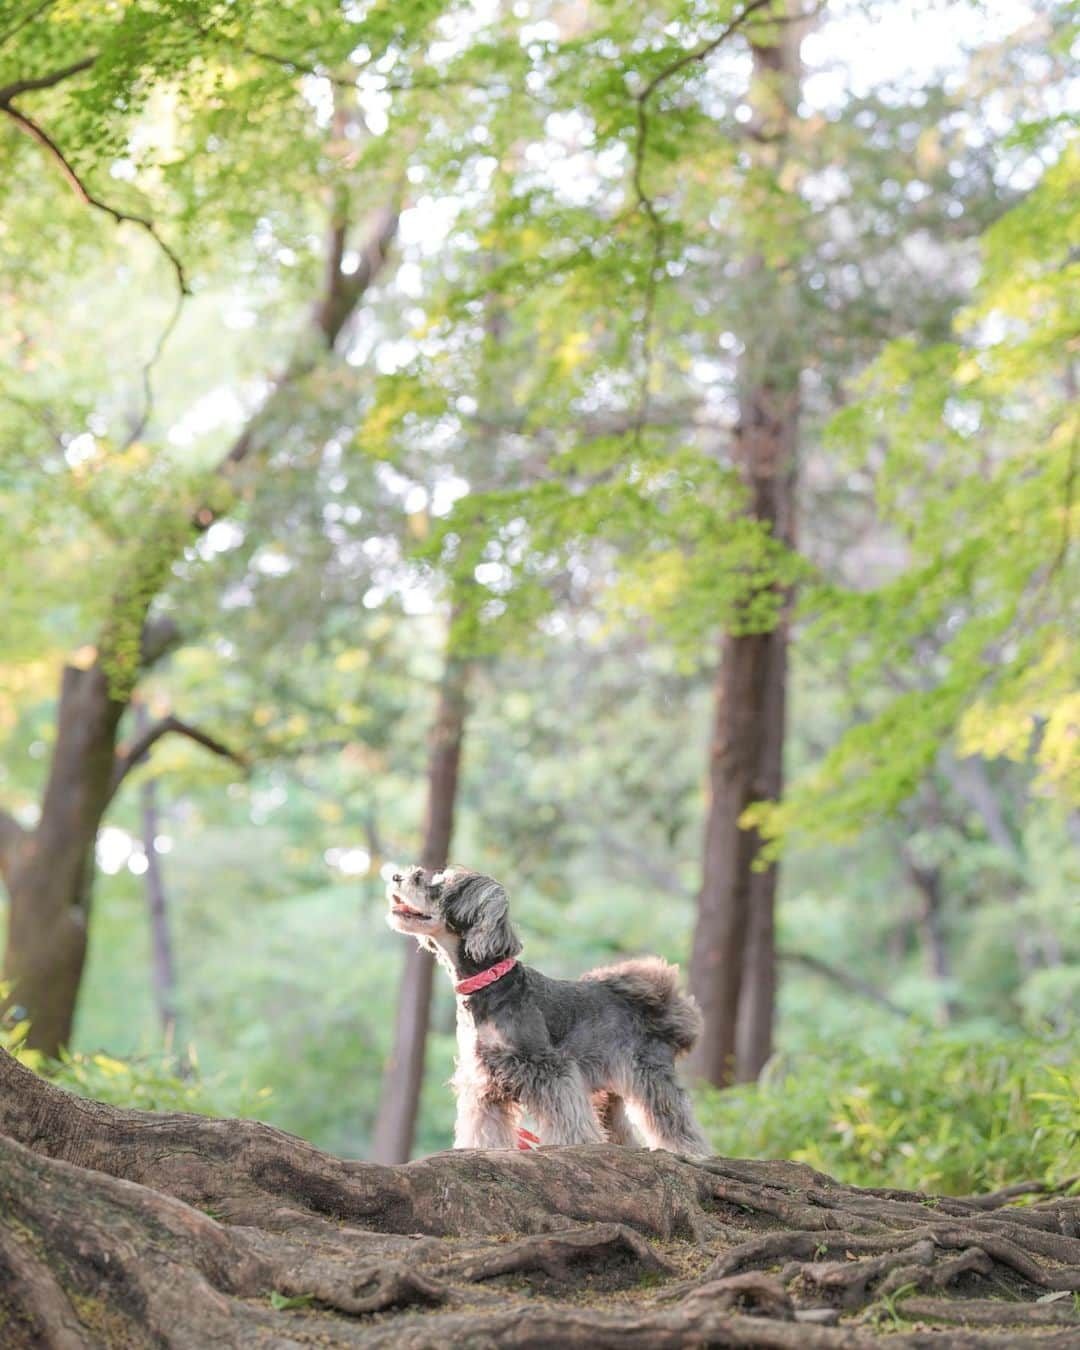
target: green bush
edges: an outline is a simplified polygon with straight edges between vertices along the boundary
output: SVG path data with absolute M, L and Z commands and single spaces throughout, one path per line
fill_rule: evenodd
M 830 1043 L 800 1054 L 796 1060 L 775 1059 L 760 1083 L 701 1094 L 701 1119 L 717 1152 L 729 1156 L 787 1158 L 806 1163 L 849 1183 L 951 1194 L 979 1193 L 1028 1179 L 1058 1184 L 1080 1171 L 1080 1049 L 1075 1042 L 1024 1037 L 983 1039 L 912 1029 L 884 1052 Z
M 56 1061 L 24 1046 L 28 1023 L 0 1024 L 0 1044 L 30 1069 L 75 1094 L 118 1106 L 160 1112 L 179 1111 L 213 1116 L 254 1115 L 267 1090 L 250 1094 L 245 1090 L 226 1092 L 220 1080 L 204 1080 L 193 1062 L 182 1064 L 175 1056 L 146 1054 L 120 1058 L 101 1053 L 64 1053 Z

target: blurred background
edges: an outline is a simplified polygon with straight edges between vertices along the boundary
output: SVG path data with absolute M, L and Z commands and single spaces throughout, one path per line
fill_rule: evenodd
M 850 1180 L 960 1191 L 1080 1170 L 1080 914 L 1076 520 L 1080 483 L 1076 7 L 1067 3 L 589 2 L 88 4 L 13 4 L 0 20 L 0 497 L 4 611 L 0 637 L 0 867 L 6 887 L 5 1043 L 76 1089 L 130 1104 L 256 1114 L 333 1152 L 393 1161 L 450 1144 L 453 993 L 384 923 L 386 879 L 401 861 L 461 862 L 506 883 L 529 963 L 556 977 L 645 951 L 680 962 L 708 1017 L 693 1071 L 717 1151 L 801 1158 Z

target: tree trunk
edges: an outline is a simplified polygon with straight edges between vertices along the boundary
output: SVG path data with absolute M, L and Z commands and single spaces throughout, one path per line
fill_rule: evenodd
M 776 958 L 774 924 L 777 864 L 755 871 L 761 844 L 757 830 L 740 828 L 742 813 L 756 801 L 776 798 L 781 787 L 786 677 L 787 628 L 782 621 L 770 633 L 725 634 L 715 696 L 715 718 L 709 770 L 709 793 L 703 875 L 690 967 L 690 985 L 705 1017 L 705 1029 L 691 1060 L 695 1072 L 717 1086 L 730 1082 L 738 1065 L 740 1077 L 755 1077 L 771 1053 Z M 752 476 L 754 515 L 782 534 L 785 517 L 790 517 L 796 412 L 794 396 L 781 417 L 767 419 L 757 435 L 740 432 L 740 460 Z
M 7 940 L 1 972 L 11 988 L 7 1003 L 22 1008 L 30 1021 L 29 1045 L 53 1057 L 69 1042 L 85 958 L 97 831 L 118 783 L 116 745 L 119 722 L 132 698 L 140 672 L 166 649 L 155 650 L 147 615 L 158 592 L 168 583 L 175 554 L 217 516 L 208 504 L 191 514 L 171 501 L 155 512 L 127 573 L 118 586 L 98 639 L 96 659 L 88 667 L 66 666 L 63 673 L 52 762 L 36 829 L 19 833 L 11 847 L 12 818 L 0 817 L 0 867 L 9 896 Z M 382 265 L 399 221 L 396 201 L 376 214 L 357 269 L 348 275 L 342 271 L 346 227 L 338 220 L 331 225 L 325 293 L 313 312 L 311 325 L 267 401 L 233 443 L 218 465 L 217 478 L 226 482 L 263 439 L 284 394 L 314 368 L 319 354 L 331 347 Z
M 731 1082 L 736 1056 L 736 1029 L 749 920 L 749 896 L 752 863 L 759 847 L 756 832 L 741 830 L 737 821 L 751 803 L 753 778 L 760 752 L 761 718 L 754 716 L 755 693 L 764 686 L 766 645 L 764 634 L 736 638 L 726 635 L 715 693 L 715 721 L 710 756 L 709 801 L 706 825 L 703 877 L 689 970 L 690 988 L 704 1016 L 704 1028 L 690 1061 L 695 1074 L 719 1086 Z
M 756 871 L 761 842 L 757 832 L 739 827 L 741 815 L 753 802 L 777 797 L 782 785 L 787 666 L 787 627 L 783 617 L 770 632 L 729 632 L 723 637 L 710 752 L 702 885 L 690 964 L 690 985 L 705 1017 L 705 1029 L 691 1060 L 692 1071 L 715 1085 L 756 1076 L 771 1053 L 776 983 L 775 925 L 776 863 Z M 750 512 L 781 542 L 793 542 L 795 469 L 799 410 L 799 371 L 795 348 L 791 284 L 754 257 L 744 267 L 744 279 L 757 292 L 755 332 L 746 332 L 738 369 L 739 417 L 732 455 L 748 488 Z M 777 156 L 798 102 L 801 26 L 786 22 L 766 45 L 753 44 L 754 69 L 749 134 L 754 145 Z
M 431 955 L 409 940 L 400 984 L 393 1047 L 385 1069 L 370 1155 L 375 1162 L 402 1163 L 411 1157 L 423 1078 L 435 964 Z M 467 709 L 468 664 L 448 653 L 440 686 L 431 739 L 426 817 L 420 864 L 436 871 L 447 866 L 452 837 Z
M 738 1067 L 740 1078 L 754 1078 L 771 1053 L 776 961 L 774 926 L 777 864 L 755 871 L 761 844 L 757 830 L 740 828 L 739 820 L 755 801 L 775 798 L 781 789 L 786 691 L 787 633 L 783 618 L 769 633 L 725 634 L 716 688 L 714 733 L 710 752 L 708 809 L 702 886 L 690 965 L 690 985 L 705 1017 L 705 1029 L 692 1058 L 694 1072 L 717 1086 L 729 1083 Z M 782 539 L 791 540 L 798 405 L 796 389 L 780 392 L 765 383 L 747 393 L 735 450 L 751 488 L 752 513 Z
M 1012 866 L 1013 876 L 1009 889 L 1015 903 L 1023 898 L 1030 865 L 1027 856 L 1022 832 L 1013 826 L 991 780 L 985 760 L 979 755 L 956 760 L 945 759 L 945 771 L 955 790 L 980 816 L 988 837 Z M 1060 940 L 1051 926 L 1035 921 L 1033 916 L 1025 914 L 1018 919 L 1014 934 L 1014 948 L 1020 974 L 1026 978 L 1037 970 L 1062 964 L 1063 954 Z
M 3 971 L 10 988 L 10 1002 L 19 1006 L 30 1020 L 29 1046 L 54 1057 L 70 1039 L 78 989 L 84 964 L 97 831 L 110 797 L 118 724 L 125 705 L 110 696 L 109 683 L 99 661 L 84 669 L 67 665 L 62 676 L 55 748 L 37 827 L 27 835 L 18 860 L 8 875 L 8 929 Z
M 177 1017 L 176 977 L 168 910 L 168 904 L 157 841 L 159 834 L 159 818 L 156 781 L 153 776 L 146 776 L 140 786 L 140 799 L 143 848 L 147 862 L 145 885 L 151 942 L 152 965 L 151 969 L 153 994 L 166 1048 L 171 1049 L 175 1041 Z M 149 721 L 145 707 L 140 701 L 135 703 L 135 727 L 138 734 L 146 733 Z
M 775 912 L 778 872 L 775 862 L 761 870 L 751 870 L 748 891 L 749 913 L 747 938 L 736 1030 L 736 1079 L 743 1081 L 755 1081 L 772 1054 L 778 971 L 775 931 Z M 765 799 L 778 800 L 783 788 L 783 753 L 786 725 L 787 673 L 787 625 L 785 617 L 768 635 L 763 703 L 764 726 L 756 793 Z M 783 531 L 788 542 L 793 542 L 790 529 Z M 791 486 L 786 490 L 790 501 Z
M 426 1350 L 451 1346 L 624 1346 L 652 1350 L 704 1345 L 800 1350 L 918 1350 L 941 1343 L 957 1350 L 1026 1346 L 1073 1350 L 1080 1320 L 1071 1292 L 1080 1287 L 1080 1200 L 1030 1182 L 984 1197 L 933 1197 L 846 1187 L 801 1164 L 779 1161 L 701 1160 L 610 1145 L 519 1152 L 449 1151 L 404 1167 L 340 1161 L 258 1122 L 130 1111 L 74 1098 L 30 1073 L 0 1049 L 0 1341 L 7 1350 L 108 1350 L 112 1347 L 319 1346 Z M 940 1335 L 907 1322 L 947 1324 Z M 1009 1201 L 1043 1196 L 1018 1210 Z
M 940 1027 L 948 1026 L 955 1018 L 957 1007 L 949 992 L 952 982 L 952 967 L 942 920 L 943 906 L 942 878 L 940 868 L 918 865 L 905 849 L 904 858 L 908 877 L 920 900 L 916 918 L 926 973 L 940 991 L 935 1012 L 935 1020 Z

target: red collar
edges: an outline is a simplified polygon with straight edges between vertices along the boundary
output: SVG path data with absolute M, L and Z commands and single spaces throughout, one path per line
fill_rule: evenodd
M 515 958 L 509 957 L 479 973 L 455 984 L 455 992 L 460 995 L 469 995 L 499 980 L 518 964 Z

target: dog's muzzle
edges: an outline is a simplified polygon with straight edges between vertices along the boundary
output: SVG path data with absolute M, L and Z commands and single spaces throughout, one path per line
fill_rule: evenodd
M 390 896 L 390 908 L 392 913 L 404 918 L 414 918 L 428 921 L 432 916 L 431 914 L 412 907 L 402 900 L 400 896 L 395 893 Z

